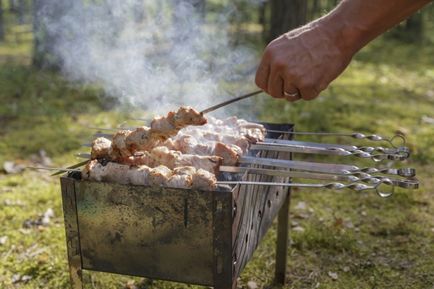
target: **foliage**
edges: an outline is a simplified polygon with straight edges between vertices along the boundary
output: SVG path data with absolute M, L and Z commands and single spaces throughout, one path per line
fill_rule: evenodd
M 357 131 L 390 135 L 397 130 L 406 134 L 413 153 L 413 160 L 403 165 L 417 168 L 422 188 L 416 192 L 400 191 L 387 200 L 365 193 L 293 190 L 291 212 L 291 247 L 289 252 L 288 285 L 284 288 L 430 288 L 434 282 L 433 240 L 434 236 L 434 179 L 434 126 L 424 121 L 424 116 L 434 117 L 434 52 L 431 46 L 403 45 L 382 40 L 373 43 L 359 54 L 348 69 L 318 100 L 311 102 L 287 103 L 259 96 L 254 111 L 261 111 L 260 120 L 278 122 L 294 122 L 298 131 Z M 6 44 L 0 45 L 0 85 L 0 164 L 7 160 L 26 161 L 41 149 L 45 150 L 58 167 L 77 162 L 73 154 L 81 150 L 80 144 L 88 141 L 93 132 L 85 126 L 111 127 L 131 116 L 124 111 L 112 110 L 114 103 L 94 87 L 81 87 L 70 83 L 54 73 L 36 71 L 23 64 L 21 59 L 30 53 L 29 38 L 17 42 L 8 34 Z M 26 170 L 23 174 L 12 175 L 0 174 L 0 237 L 8 236 L 7 240 L 0 248 L 0 288 L 69 288 L 62 211 L 58 180 L 45 173 Z M 242 275 L 239 284 L 244 288 L 249 280 L 255 281 L 262 288 L 272 283 L 276 232 L 274 226 L 259 247 L 253 259 Z M 142 288 L 202 288 L 161 281 L 141 281 L 137 278 L 123 277 L 102 273 L 85 273 L 87 288 L 124 288 L 127 281 L 132 280 Z M 22 227 L 27 220 L 35 220 L 49 208 L 53 208 L 55 216 L 49 226 Z M 26 275 L 32 278 L 26 282 L 17 277 Z M 340 138 L 326 140 L 345 142 L 349 139 Z

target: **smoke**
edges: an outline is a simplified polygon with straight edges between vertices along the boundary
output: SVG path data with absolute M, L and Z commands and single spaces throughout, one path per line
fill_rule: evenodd
M 237 10 L 229 3 L 224 11 L 205 18 L 200 8 L 196 7 L 193 0 L 132 0 L 72 1 L 65 0 L 57 2 L 67 2 L 55 19 L 47 17 L 46 24 L 47 32 L 56 35 L 54 51 L 61 60 L 63 73 L 71 80 L 100 85 L 108 95 L 116 98 L 122 103 L 164 114 L 170 109 L 183 105 L 188 105 L 201 109 L 230 97 L 223 87 L 237 87 L 230 84 L 248 82 L 253 89 L 253 79 L 252 74 L 257 60 L 253 51 L 246 47 L 233 47 L 228 34 L 228 17 Z M 231 93 L 236 94 L 247 91 L 234 89 Z

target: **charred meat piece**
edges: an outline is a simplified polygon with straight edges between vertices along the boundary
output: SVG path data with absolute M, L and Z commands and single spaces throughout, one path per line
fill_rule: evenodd
M 111 162 L 108 163 L 104 166 L 96 160 L 92 160 L 87 164 L 82 173 L 82 178 L 97 181 L 116 182 L 114 183 L 126 184 L 130 183 L 130 182 L 127 176 L 129 169 L 130 171 L 130 166 Z
M 162 141 L 152 131 L 149 127 L 143 126 L 135 129 L 126 137 L 125 142 L 126 146 L 131 153 L 138 151 L 150 151 L 154 147 Z
M 176 167 L 177 162 L 179 158 L 183 157 L 183 155 L 178 151 L 170 150 L 166 147 L 162 146 L 158 147 L 157 147 L 152 150 L 150 155 L 153 159 L 154 164 L 161 164 L 166 166 L 172 169 Z
M 159 166 L 151 169 L 148 176 L 148 181 L 149 185 L 154 186 L 167 186 L 167 183 L 169 179 L 173 174 L 173 172 L 167 167 L 163 165 Z
M 183 154 L 182 157 L 176 160 L 175 167 L 188 166 L 192 166 L 198 169 L 201 169 L 207 171 L 211 173 L 217 173 L 220 166 L 222 162 L 222 158 L 221 158 L 217 156 L 201 156 L 197 155 Z
M 220 142 L 215 143 L 214 153 L 215 155 L 221 157 L 223 160 L 223 165 L 236 165 L 238 162 L 239 156 L 240 156 L 238 152 L 230 146 L 224 144 Z
M 123 158 L 131 156 L 132 154 L 129 150 L 126 143 L 127 137 L 133 132 L 129 130 L 120 130 L 114 134 L 112 141 L 112 159 L 114 159 L 115 160 L 119 158 Z
M 127 174 L 128 182 L 129 183 L 135 185 L 149 185 L 148 178 L 149 174 L 151 170 L 152 169 L 147 166 L 144 165 L 137 167 L 131 167 Z
M 185 174 L 181 175 L 174 174 L 168 179 L 167 184 L 168 187 L 177 188 L 182 188 L 187 189 L 191 188 L 193 184 L 192 175 Z
M 193 188 L 205 190 L 215 190 L 217 187 L 217 183 L 216 185 L 217 180 L 214 174 L 202 169 L 198 169 L 196 173 L 193 176 Z
M 104 158 L 106 159 L 110 159 L 111 150 L 111 146 L 112 142 L 106 138 L 102 137 L 100 137 L 95 139 L 92 143 L 91 152 L 91 159 L 100 159 Z

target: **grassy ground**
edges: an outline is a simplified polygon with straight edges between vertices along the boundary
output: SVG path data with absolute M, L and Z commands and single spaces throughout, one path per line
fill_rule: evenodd
M 358 131 L 390 135 L 396 131 L 404 132 L 414 153 L 412 160 L 403 165 L 417 168 L 422 187 L 419 191 L 398 191 L 391 198 L 383 199 L 369 193 L 297 190 L 293 192 L 291 211 L 291 247 L 289 251 L 288 284 L 285 288 L 432 288 L 434 281 L 434 205 L 433 196 L 434 126 L 423 121 L 423 116 L 434 117 L 434 53 L 432 47 L 403 46 L 379 41 L 365 48 L 349 68 L 316 102 L 291 104 L 270 100 L 262 102 L 257 98 L 259 105 L 265 105 L 260 117 L 264 121 L 295 122 L 298 130 L 323 131 Z M 27 56 L 30 49 L 8 43 L 0 46 L 0 52 L 8 57 L 0 69 L 0 164 L 8 160 L 26 164 L 43 148 L 56 165 L 62 166 L 76 162 L 73 153 L 80 151 L 79 145 L 91 136 L 85 125 L 108 126 L 121 123 L 125 117 L 124 113 L 110 111 L 100 92 L 92 88 L 77 88 L 55 74 L 35 71 L 27 66 L 9 62 Z M 49 177 L 45 172 L 26 171 L 15 175 L 0 174 L 0 238 L 5 236 L 0 243 L 0 288 L 68 288 L 68 280 L 62 212 L 58 179 Z M 258 249 L 253 260 L 242 274 L 239 286 L 245 288 L 247 281 L 255 281 L 261 289 L 271 284 L 273 274 L 275 231 L 273 227 Z M 85 274 L 88 288 L 124 288 L 129 281 L 139 284 L 139 279 L 99 273 Z M 172 288 L 195 288 L 172 282 L 142 282 L 141 288 L 167 289 Z M 54 209 L 54 216 L 48 226 L 33 225 L 48 208 Z M 343 143 L 349 140 L 337 139 Z

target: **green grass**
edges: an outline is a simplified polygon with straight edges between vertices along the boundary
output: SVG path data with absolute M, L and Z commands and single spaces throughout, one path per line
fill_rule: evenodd
M 298 131 L 358 131 L 391 136 L 396 130 L 405 133 L 413 153 L 412 160 L 402 165 L 417 168 L 422 187 L 416 192 L 400 190 L 391 198 L 382 199 L 371 193 L 356 193 L 349 191 L 326 191 L 294 190 L 292 195 L 291 222 L 293 227 L 302 227 L 304 231 L 291 231 L 291 246 L 289 251 L 288 288 L 431 288 L 434 283 L 434 203 L 433 198 L 434 126 L 423 122 L 422 115 L 434 117 L 434 53 L 432 47 L 420 47 L 377 41 L 362 51 L 344 74 L 316 101 L 290 104 L 270 99 L 258 104 L 253 110 L 261 112 L 260 120 L 278 122 L 295 122 Z M 125 112 L 109 110 L 115 102 L 107 100 L 97 88 L 82 87 L 69 83 L 56 74 L 36 71 L 24 65 L 9 63 L 0 66 L 0 164 L 7 160 L 18 160 L 24 163 L 41 149 L 45 150 L 59 167 L 78 161 L 73 156 L 90 137 L 89 125 L 106 127 L 121 123 L 126 117 Z M 68 288 L 68 271 L 66 259 L 63 220 L 58 178 L 50 178 L 46 172 L 27 171 L 16 175 L 0 174 L 0 236 L 8 236 L 6 244 L 0 246 L 0 288 Z M 238 286 L 245 287 L 249 280 L 256 281 L 261 288 L 271 284 L 273 275 L 275 230 L 273 226 L 242 275 Z M 124 288 L 129 279 L 139 283 L 140 279 L 100 273 L 85 273 L 86 288 Z M 22 225 L 25 220 L 34 220 L 49 208 L 54 208 L 55 216 L 50 226 L 26 229 Z M 143 288 L 167 289 L 172 288 L 196 288 L 168 282 L 143 282 Z M 11 52 L 12 44 L 0 45 L 0 55 L 22 55 L 31 50 L 23 44 L 17 51 Z M 12 284 L 14 274 L 31 276 L 31 281 Z M 347 142 L 351 139 L 334 138 L 321 140 Z M 297 209 L 298 202 L 306 202 L 307 209 Z M 331 278 L 328 272 L 337 273 L 337 281 Z

